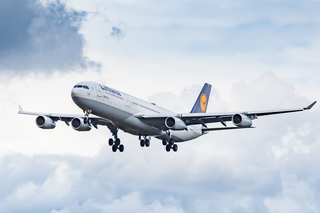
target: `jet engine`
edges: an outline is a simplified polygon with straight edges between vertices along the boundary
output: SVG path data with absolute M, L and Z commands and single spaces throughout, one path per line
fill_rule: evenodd
M 90 126 L 89 122 L 86 122 L 85 124 L 85 120 L 82 118 L 73 118 L 71 122 L 71 124 L 72 128 L 78 131 L 90 131 L 91 129 L 91 124 Z
M 38 116 L 36 119 L 36 124 L 39 128 L 46 129 L 51 129 L 55 128 L 56 125 L 54 121 L 50 118 L 46 116 Z
M 234 116 L 233 114 L 232 120 L 233 124 L 239 127 L 250 127 L 252 126 L 252 122 L 250 118 L 249 119 L 246 115 L 240 114 L 235 114 Z
M 185 123 L 180 119 L 175 117 L 168 117 L 167 119 L 166 117 L 165 123 L 166 127 L 170 129 L 177 130 L 182 130 L 187 129 L 187 127 Z

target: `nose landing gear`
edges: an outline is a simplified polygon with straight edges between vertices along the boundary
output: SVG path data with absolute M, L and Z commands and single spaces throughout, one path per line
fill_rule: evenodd
M 143 147 L 145 146 L 148 147 L 150 146 L 150 139 L 147 139 L 146 135 L 143 140 L 142 138 L 141 140 L 141 136 L 139 137 L 140 141 L 140 146 Z

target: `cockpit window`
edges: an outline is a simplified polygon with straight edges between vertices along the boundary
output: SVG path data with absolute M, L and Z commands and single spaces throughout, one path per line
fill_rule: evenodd
M 89 89 L 89 87 L 85 85 L 75 85 L 74 88 L 80 88 Z

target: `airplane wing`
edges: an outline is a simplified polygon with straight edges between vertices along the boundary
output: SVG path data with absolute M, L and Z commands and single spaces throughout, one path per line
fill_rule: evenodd
M 252 120 L 257 118 L 260 116 L 288 113 L 297 112 L 306 110 L 310 110 L 316 103 L 316 101 L 304 108 L 283 109 L 279 110 L 256 111 L 240 112 L 220 113 L 204 113 L 206 114 L 200 113 L 195 113 L 181 114 L 181 118 L 185 121 L 187 125 L 194 124 L 202 124 L 219 122 L 223 123 L 226 121 L 230 121 L 232 120 L 232 116 L 236 114 L 241 114 L 245 115 L 251 119 Z
M 21 106 L 19 104 L 19 114 L 33 115 L 38 116 L 45 116 L 50 118 L 55 122 L 60 121 L 64 121 L 69 127 L 69 121 L 70 123 L 73 118 L 85 118 L 84 114 L 66 114 L 48 113 L 29 112 L 23 110 Z M 90 122 L 96 129 L 98 124 L 99 125 L 108 126 L 108 129 L 110 125 L 116 126 L 111 122 L 111 121 L 104 118 L 90 114 L 89 117 Z
M 261 116 L 288 113 L 297 112 L 306 110 L 310 110 L 316 103 L 316 101 L 304 108 L 283 109 L 277 110 L 257 111 L 239 112 L 217 113 L 192 113 L 178 114 L 174 117 L 177 117 L 184 121 L 186 125 L 202 124 L 205 128 L 207 123 L 215 123 L 220 122 L 226 127 L 226 122 L 232 120 L 233 115 L 238 114 L 242 114 L 253 120 Z M 173 115 L 142 115 L 141 120 L 147 123 L 153 124 L 158 127 L 162 129 L 166 129 L 165 124 L 165 119 Z M 218 130 L 213 128 L 212 130 L 207 130 L 209 131 Z
M 203 134 L 204 132 L 213 131 L 227 130 L 236 129 L 243 129 L 252 128 L 256 128 L 254 127 L 221 127 L 223 128 L 219 127 L 221 128 L 203 128 L 202 130 Z

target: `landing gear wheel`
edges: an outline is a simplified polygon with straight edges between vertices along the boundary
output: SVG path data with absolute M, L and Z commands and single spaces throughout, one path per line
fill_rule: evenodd
M 145 141 L 143 140 L 140 141 L 140 146 L 143 147 L 144 147 L 145 143 Z
M 119 151 L 122 152 L 124 151 L 124 145 L 121 144 L 119 147 Z
M 162 139 L 162 143 L 165 147 L 167 144 L 167 143 L 166 139 Z
M 115 145 L 112 146 L 112 151 L 115 152 L 116 152 L 117 148 L 117 146 Z
M 177 152 L 178 148 L 177 144 L 174 144 L 173 147 L 173 151 L 176 152 Z
M 174 143 L 174 142 L 173 138 L 170 138 L 169 141 L 169 145 L 171 145 L 171 147 Z
M 172 147 L 168 144 L 167 146 L 166 144 L 166 151 L 169 152 L 171 148 Z
M 150 140 L 148 139 L 146 139 L 145 142 L 146 147 L 149 147 L 150 145 Z
M 110 146 L 112 146 L 114 142 L 112 138 L 110 138 L 108 142 Z
M 115 143 L 116 146 L 119 146 L 120 144 L 120 139 L 118 138 L 116 138 Z

